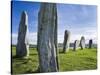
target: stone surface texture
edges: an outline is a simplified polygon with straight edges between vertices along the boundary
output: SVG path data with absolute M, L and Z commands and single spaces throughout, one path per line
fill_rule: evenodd
M 57 8 L 55 3 L 41 3 L 41 4 L 38 16 L 38 39 L 37 43 L 38 47 L 37 47 L 39 58 L 39 64 L 40 72 L 55 72 L 59 70 L 58 59 L 57 43 Z

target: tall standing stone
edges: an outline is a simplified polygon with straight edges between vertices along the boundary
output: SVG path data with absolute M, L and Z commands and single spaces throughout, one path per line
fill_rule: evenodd
M 40 7 L 40 10 L 38 16 L 38 44 L 37 42 L 38 47 L 37 50 L 38 48 L 39 60 L 39 64 L 40 72 L 54 72 L 58 71 L 59 67 L 58 62 L 58 58 L 57 43 L 57 9 L 56 4 L 50 3 L 42 3 Z
M 86 37 L 82 36 L 80 41 L 80 45 L 81 49 L 84 49 L 85 47 L 85 38 Z
M 80 43 L 79 40 L 75 40 L 74 45 L 73 51 L 74 50 L 75 52 L 78 48 Z
M 65 30 L 64 38 L 63 49 L 63 53 L 68 52 L 69 51 L 70 39 L 70 32 L 67 30 Z
M 16 49 L 16 56 L 19 57 L 25 57 L 29 55 L 28 48 L 29 48 L 27 35 L 28 29 L 28 17 L 26 12 L 24 10 L 21 15 L 21 18 L 19 26 L 18 35 L 18 39 Z
M 93 45 L 93 42 L 91 38 L 89 41 L 89 48 L 91 49 Z

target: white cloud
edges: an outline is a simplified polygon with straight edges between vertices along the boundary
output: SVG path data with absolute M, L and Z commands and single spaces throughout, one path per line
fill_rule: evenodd
M 14 33 L 11 35 L 12 39 L 11 40 L 12 44 L 16 45 L 17 43 L 17 37 L 18 37 L 17 33 Z
M 84 36 L 86 40 L 86 43 L 88 43 L 89 39 L 93 39 L 94 43 L 97 43 L 97 30 L 95 26 L 95 28 L 93 27 L 86 27 L 84 28 L 79 28 L 73 29 L 75 28 L 71 29 L 70 30 L 71 35 L 70 38 L 70 42 L 74 42 L 76 40 L 80 40 L 81 36 Z M 29 43 L 32 44 L 37 44 L 37 32 L 32 32 L 28 34 Z M 59 30 L 58 28 L 58 43 L 63 43 L 64 37 L 64 32 L 66 28 Z M 12 35 L 12 44 L 16 44 L 17 43 L 17 39 L 18 35 L 14 33 Z
M 80 40 L 81 36 L 84 36 L 86 40 L 86 43 L 88 43 L 89 39 L 93 39 L 94 43 L 97 43 L 97 31 L 96 27 L 87 27 L 83 28 L 74 28 L 76 29 L 72 28 L 74 29 L 69 29 L 70 33 L 71 33 L 70 38 L 70 42 L 74 42 L 76 40 Z M 58 41 L 59 43 L 63 43 L 64 38 L 64 34 L 65 28 L 61 30 L 58 30 Z
M 37 32 L 32 32 L 30 33 L 29 33 L 27 37 L 29 40 L 29 44 L 37 44 Z M 17 43 L 18 34 L 16 33 L 12 33 L 12 44 L 16 45 Z
M 29 43 L 32 44 L 37 44 L 37 32 L 32 32 L 30 33 L 29 34 L 29 38 L 28 36 L 29 40 Z

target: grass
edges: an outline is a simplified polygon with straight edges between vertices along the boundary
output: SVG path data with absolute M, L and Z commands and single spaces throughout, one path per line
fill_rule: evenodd
M 66 71 L 70 71 L 85 70 L 89 70 L 96 69 L 97 67 L 97 52 L 96 48 L 92 49 L 86 49 L 82 50 L 72 51 L 72 49 L 69 49 L 71 50 L 67 53 L 59 53 L 59 63 L 60 69 L 59 71 L 61 72 Z M 17 74 L 30 73 L 36 73 L 40 72 L 36 69 L 38 69 L 39 62 L 36 48 L 31 48 L 29 49 L 30 51 L 29 57 L 27 58 L 21 59 L 23 58 L 17 58 L 15 57 L 16 53 L 16 47 L 12 47 L 12 70 L 13 74 Z
M 74 52 L 70 50 L 71 51 L 65 54 L 60 54 L 59 57 L 61 62 L 60 63 L 60 71 L 70 71 L 81 70 L 85 70 L 96 69 L 97 67 L 97 54 L 96 56 L 97 52 L 96 49 L 86 49 L 82 50 L 79 50 L 75 52 Z

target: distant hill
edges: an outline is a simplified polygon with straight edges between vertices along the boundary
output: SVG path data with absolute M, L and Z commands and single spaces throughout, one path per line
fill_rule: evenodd
M 63 44 L 62 43 L 58 43 L 58 48 L 63 48 Z M 38 46 L 34 44 L 33 46 L 31 43 L 29 47 L 32 48 L 30 47 L 36 48 Z M 71 49 L 74 45 L 74 43 L 70 43 L 70 44 Z M 96 48 L 97 48 L 97 44 L 93 44 L 93 47 Z M 86 48 L 88 48 L 88 44 L 86 44 Z M 13 46 L 17 46 L 15 45 L 10 45 Z
M 60 42 L 58 45 L 58 48 L 62 48 L 63 46 L 62 42 L 61 44 Z M 97 48 L 97 44 L 93 44 L 93 48 Z M 74 43 L 70 43 L 70 44 L 71 49 L 74 45 Z M 86 45 L 85 45 L 87 49 L 89 46 L 87 43 Z

